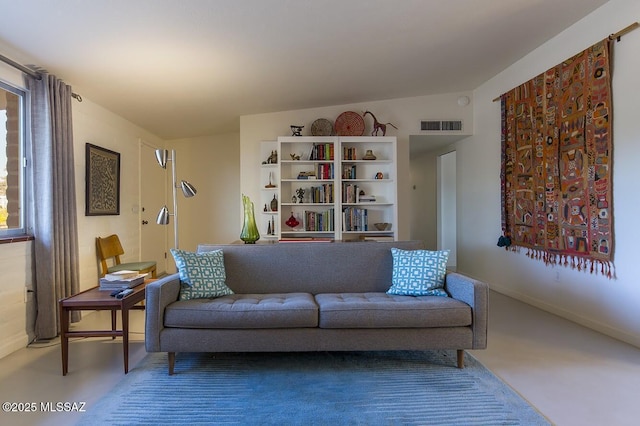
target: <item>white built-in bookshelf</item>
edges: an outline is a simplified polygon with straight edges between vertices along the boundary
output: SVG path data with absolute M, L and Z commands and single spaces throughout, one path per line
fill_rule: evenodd
M 261 203 L 255 207 L 260 217 L 259 222 L 261 238 L 277 241 L 306 239 L 350 241 L 354 240 L 379 239 L 397 240 L 397 180 L 396 137 L 349 137 L 279 137 L 277 141 L 261 142 L 261 157 L 264 161 L 260 166 Z M 388 228 L 381 230 L 376 228 L 375 223 L 388 223 Z M 277 162 L 267 162 L 272 153 L 277 153 Z M 369 151 L 376 159 L 366 155 Z M 274 197 L 277 202 L 271 207 Z

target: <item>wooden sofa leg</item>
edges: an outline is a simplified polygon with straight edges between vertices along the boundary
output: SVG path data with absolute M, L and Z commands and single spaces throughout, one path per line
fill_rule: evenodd
M 173 375 L 174 374 L 175 360 L 175 352 L 168 352 L 168 359 L 169 375 Z
M 461 369 L 465 368 L 464 367 L 464 350 L 457 350 L 457 367 Z

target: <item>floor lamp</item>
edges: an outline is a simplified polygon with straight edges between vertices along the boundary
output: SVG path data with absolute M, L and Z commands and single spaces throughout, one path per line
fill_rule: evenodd
M 166 169 L 166 165 L 169 160 L 172 164 L 172 187 L 173 209 L 173 213 L 170 213 L 166 205 L 162 207 L 158 214 L 156 223 L 162 225 L 169 225 L 169 216 L 174 216 L 174 248 L 179 249 L 178 228 L 178 208 L 176 192 L 177 188 L 180 187 L 185 197 L 189 198 L 194 196 L 197 192 L 194 186 L 187 181 L 183 180 L 178 184 L 176 177 L 176 155 L 175 150 L 171 150 L 171 156 L 169 156 L 168 150 L 157 149 L 155 152 L 156 159 L 159 165 L 164 169 Z

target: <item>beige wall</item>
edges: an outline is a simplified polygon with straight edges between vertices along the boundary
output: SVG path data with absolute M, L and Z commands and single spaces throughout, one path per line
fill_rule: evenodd
M 140 247 L 139 184 L 140 174 L 138 146 L 139 140 L 143 139 L 157 146 L 161 146 L 165 143 L 155 136 L 92 102 L 85 97 L 83 103 L 72 100 L 74 128 L 74 153 L 80 258 L 79 269 L 82 289 L 97 285 L 98 269 L 95 247 L 95 236 L 117 233 L 121 236 L 126 252 L 123 260 L 138 260 Z M 0 358 L 28 344 L 27 329 L 27 303 L 33 304 L 33 294 L 28 295 L 28 302 L 25 304 L 25 289 L 34 289 L 31 258 L 33 249 L 31 241 L 8 244 L 0 244 L 0 267 L 2 271 L 2 282 L 0 286 L 0 320 L 3 325 L 0 329 Z M 116 216 L 85 216 L 85 146 L 87 142 L 121 153 L 121 214 Z M 24 87 L 22 75 L 8 66 L 0 63 L 0 79 L 20 87 Z
M 177 180 L 185 179 L 195 186 L 198 192 L 194 198 L 186 199 L 179 192 L 179 226 L 180 248 L 186 250 L 195 250 L 199 243 L 231 243 L 239 238 L 240 230 L 238 223 L 240 215 L 240 154 L 239 133 L 174 140 L 167 142 L 168 148 L 175 149 L 178 158 L 177 167 Z
M 389 122 L 394 124 L 399 130 L 387 127 L 387 136 L 396 136 L 398 141 L 398 230 L 400 239 L 410 239 L 412 234 L 411 225 L 412 192 L 411 169 L 409 151 L 409 136 L 420 134 L 420 119 L 462 119 L 468 128 L 473 128 L 473 115 L 472 104 L 465 106 L 458 105 L 457 100 L 462 94 L 472 98 L 472 93 L 464 92 L 389 100 L 273 113 L 242 116 L 240 120 L 240 143 L 241 191 L 255 200 L 259 200 L 259 166 L 262 160 L 260 156 L 260 142 L 266 140 L 276 140 L 278 136 L 291 136 L 290 124 L 305 125 L 302 135 L 310 135 L 310 127 L 315 119 L 324 118 L 333 122 L 344 111 L 372 111 L 380 122 Z M 367 115 L 365 133 L 370 135 L 372 124 L 371 119 Z M 431 222 L 423 221 L 424 226 L 436 226 Z M 424 167 L 435 167 L 435 165 L 425 164 Z
M 80 260 L 80 281 L 84 289 L 97 284 L 98 270 L 95 248 L 95 237 L 118 234 L 126 254 L 121 258 L 123 262 L 140 260 L 140 195 L 139 188 L 141 176 L 139 153 L 139 144 L 141 139 L 154 146 L 163 147 L 165 143 L 158 138 L 85 98 L 82 103 L 73 100 L 74 145 L 76 188 L 77 199 Z M 85 216 L 85 143 L 97 145 L 120 153 L 121 168 L 120 207 L 120 214 L 115 216 Z

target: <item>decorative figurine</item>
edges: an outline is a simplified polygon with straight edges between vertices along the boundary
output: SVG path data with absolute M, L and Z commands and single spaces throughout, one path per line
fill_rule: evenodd
M 264 164 L 277 164 L 277 151 L 274 150 L 273 152 L 272 150 L 269 156 L 266 160 L 261 163 Z
M 363 155 L 363 160 L 375 160 L 378 158 L 373 154 L 372 150 L 367 150 L 364 156 Z
M 304 126 L 291 125 L 290 127 L 292 132 L 292 136 L 301 136 L 302 128 L 303 130 Z
M 363 115 L 363 119 L 367 114 L 370 114 L 374 121 L 373 128 L 374 129 L 371 134 L 372 136 L 376 136 L 378 135 L 378 131 L 382 131 L 382 136 L 386 136 L 386 125 L 390 125 L 396 129 L 398 128 L 394 125 L 390 123 L 385 123 L 383 124 L 378 122 L 377 119 L 374 114 L 369 111 L 365 111 L 362 115 Z
M 274 188 L 277 186 L 272 183 L 272 172 L 269 172 L 269 182 L 266 186 L 265 184 L 265 188 Z
M 290 218 L 284 223 L 287 225 L 292 228 L 294 228 L 299 225 L 300 222 L 296 219 L 292 211 Z
M 278 201 L 275 194 L 274 194 L 273 198 L 270 203 L 270 204 L 271 211 L 275 211 L 274 212 L 278 211 Z
M 299 199 L 299 203 L 301 204 L 303 203 L 304 193 L 305 195 L 305 190 L 302 188 L 298 188 L 296 191 L 297 196 Z
M 295 154 L 291 153 L 293 154 L 290 154 L 291 159 L 294 160 L 300 160 L 300 155 Z
M 294 205 L 297 201 L 297 199 L 295 195 L 293 195 L 292 198 L 292 203 L 294 203 Z

